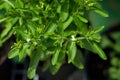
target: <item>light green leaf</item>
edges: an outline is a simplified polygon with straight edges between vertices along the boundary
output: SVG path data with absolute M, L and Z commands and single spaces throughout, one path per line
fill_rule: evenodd
M 0 23 L 7 20 L 9 17 L 5 17 L 5 18 L 0 19 Z
M 20 50 L 19 55 L 19 61 L 20 61 L 24 58 L 24 54 L 25 54 L 23 50 Z
M 5 28 L 0 35 L 1 37 L 1 39 L 5 37 L 7 34 L 8 36 L 8 34 L 12 28 L 15 23 L 17 22 L 18 18 L 15 18 L 13 22 L 13 19 L 8 20 L 5 25 Z
M 17 0 L 17 5 L 18 3 L 20 7 L 23 8 L 24 6 L 24 2 L 23 4 L 22 0 Z
M 27 77 L 30 79 L 31 79 L 35 76 L 36 72 L 36 68 L 32 67 L 34 68 L 31 67 L 29 68 L 28 69 Z
M 70 44 L 70 46 L 68 48 L 68 63 L 72 62 L 74 59 L 76 55 L 76 50 L 77 50 L 76 46 L 76 42 L 72 41 Z
M 48 25 L 47 31 L 46 29 L 45 35 L 46 33 L 47 35 L 53 32 L 54 32 L 57 27 L 57 24 L 52 22 Z
M 94 30 L 94 33 L 97 33 L 103 30 L 104 26 L 100 26 L 102 27 L 98 27 L 98 28 Z
M 109 15 L 104 11 L 99 9 L 95 9 L 97 10 L 94 10 L 94 12 L 99 14 L 104 17 L 109 17 Z
M 88 23 L 88 20 L 85 18 L 79 15 L 76 16 L 83 22 L 86 23 Z
M 19 53 L 19 48 L 14 48 L 10 50 L 8 54 L 8 58 L 10 59 L 16 57 Z
M 39 63 L 40 58 L 38 57 L 40 57 L 40 53 L 35 53 L 31 55 L 30 63 L 27 74 L 28 78 L 31 79 L 35 76 L 37 67 Z
M 57 62 L 59 57 L 60 49 L 61 48 L 56 48 L 56 49 L 53 55 L 52 60 L 52 65 L 55 65 Z
M 19 19 L 19 25 L 22 26 L 23 22 L 23 18 L 21 16 Z
M 19 53 L 19 61 L 23 60 L 26 56 L 27 55 L 26 51 L 27 49 L 30 45 L 26 43 L 24 43 L 22 48 Z
M 60 14 L 60 18 L 63 23 L 68 17 L 68 12 L 61 12 Z
M 15 8 L 14 4 L 12 3 L 8 0 L 3 0 L 11 6 L 11 7 Z
M 0 37 L 0 47 L 1 47 L 3 43 L 9 39 L 12 35 L 13 32 L 11 30 L 8 35 L 1 39 Z
M 11 29 L 12 27 L 11 23 L 7 23 L 9 24 L 5 24 L 7 25 L 5 29 L 2 31 L 1 36 L 0 34 L 1 39 L 5 37 Z

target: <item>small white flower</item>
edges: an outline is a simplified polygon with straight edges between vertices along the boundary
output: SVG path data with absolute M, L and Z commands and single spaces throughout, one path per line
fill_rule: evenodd
M 71 35 L 71 39 L 72 37 L 71 41 L 72 39 L 73 41 L 76 40 L 74 35 Z
M 31 39 L 27 38 L 26 41 L 29 42 L 30 42 Z

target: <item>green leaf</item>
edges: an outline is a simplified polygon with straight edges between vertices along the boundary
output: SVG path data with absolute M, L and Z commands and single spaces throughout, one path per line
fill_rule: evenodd
M 83 22 L 86 23 L 88 23 L 88 20 L 85 18 L 79 15 L 76 16 Z
M 76 42 L 72 41 L 70 44 L 70 46 L 68 48 L 68 63 L 72 62 L 74 59 L 76 55 L 76 50 L 77 50 L 76 46 Z
M 82 22 L 77 16 L 73 16 L 73 19 L 75 24 L 78 28 L 79 31 L 83 33 L 81 34 L 86 34 L 88 30 L 87 29 L 87 25 L 86 27 L 85 23 Z
M 97 33 L 103 30 L 104 26 L 100 26 L 102 27 L 98 27 L 98 28 L 94 30 L 94 33 Z
M 62 6 L 61 8 L 60 19 L 63 23 L 66 19 L 67 21 L 67 19 L 69 15 L 69 0 L 65 0 L 65 1 Z
M 30 63 L 27 74 L 28 78 L 31 79 L 35 76 L 37 67 L 39 63 L 40 58 L 38 57 L 40 57 L 40 53 L 35 53 L 31 55 Z
M 57 27 L 57 24 L 52 22 L 48 25 L 47 31 L 46 29 L 45 35 L 46 33 L 47 35 L 53 32 L 54 32 Z
M 3 0 L 11 6 L 11 7 L 15 8 L 14 4 L 12 3 L 8 0 Z
M 84 4 L 84 0 L 74 0 L 75 2 L 81 6 L 85 5 Z
M 24 6 L 24 2 L 23 4 L 22 0 L 17 0 L 17 4 L 19 4 L 20 8 L 23 8 Z
M 104 60 L 108 59 L 107 58 L 104 52 L 95 42 L 88 40 L 82 40 L 81 39 L 80 44 L 81 47 L 93 52 L 94 53 L 96 53 Z
M 23 60 L 24 56 L 24 54 L 25 54 L 23 50 L 20 50 L 19 55 L 19 61 Z
M 43 73 L 45 71 L 50 67 L 51 63 L 50 58 L 49 60 L 47 59 L 44 63 L 42 69 Z
M 13 48 L 13 49 L 9 51 L 8 56 L 9 59 L 16 57 L 19 53 L 19 48 Z
M 19 19 L 19 25 L 22 26 L 23 22 L 23 18 L 21 16 Z
M 53 55 L 52 60 L 52 65 L 55 65 L 57 62 L 59 57 L 60 49 L 61 48 L 56 48 L 56 49 Z
M 31 79 L 35 76 L 36 72 L 36 68 L 31 68 L 33 67 L 29 68 L 28 69 L 27 77 L 30 79 Z
M 82 58 L 83 58 L 82 54 L 80 50 L 79 49 L 73 61 L 72 62 L 77 68 L 82 69 L 84 68 L 83 62 Z
M 72 23 L 73 19 L 73 17 L 71 15 L 67 21 L 63 23 L 63 28 L 64 30 Z
M 22 38 L 24 40 L 28 42 L 29 42 L 30 37 L 31 36 L 22 31 L 18 28 L 14 28 L 14 31 L 18 34 L 16 35 L 20 35 Z
M 77 43 L 81 46 L 80 47 L 90 51 L 95 53 L 95 51 L 91 45 L 91 44 L 88 40 L 84 39 L 79 40 L 79 43 Z
M 5 26 L 4 24 L 5 28 L 0 35 L 1 39 L 8 35 L 8 34 L 12 28 L 15 23 L 17 22 L 18 18 L 13 19 L 15 20 L 11 19 L 7 21 L 6 22 Z
M 27 55 L 26 51 L 29 46 L 29 44 L 25 43 L 24 43 L 22 48 L 19 53 L 19 61 L 23 60 L 26 56 Z
M 61 49 L 58 60 L 58 62 L 63 63 L 65 62 L 66 50 L 65 49 Z M 62 46 L 65 48 L 67 47 Z
M 57 73 L 60 68 L 62 64 L 60 63 L 55 64 L 57 65 L 51 65 L 50 68 L 50 72 L 54 75 Z
M 33 23 L 35 22 L 33 22 L 29 20 L 28 19 L 26 26 L 27 24 L 28 29 L 33 33 L 31 34 L 35 34 L 35 31 L 36 27 L 35 29 L 36 25 Z
M 11 30 L 8 35 L 1 39 L 0 37 L 0 47 L 1 47 L 3 43 L 9 39 L 12 35 L 13 32 Z
M 60 18 L 63 23 L 68 17 L 68 12 L 61 12 L 60 14 Z
M 94 42 L 92 42 L 92 45 L 98 55 L 104 60 L 108 59 L 107 58 L 107 57 L 102 49 Z
M 94 10 L 94 12 L 99 14 L 104 17 L 109 17 L 109 15 L 104 11 L 99 9 L 95 9 L 97 10 Z
M 5 17 L 5 18 L 0 19 L 0 23 L 7 20 L 9 17 Z

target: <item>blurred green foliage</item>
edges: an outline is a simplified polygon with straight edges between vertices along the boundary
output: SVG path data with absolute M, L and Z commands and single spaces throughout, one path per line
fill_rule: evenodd
M 39 63 L 39 61 L 44 61 L 43 68 L 42 70 L 44 71 L 48 69 L 49 69 L 52 74 L 54 74 L 58 71 L 62 64 L 66 62 L 74 64 L 76 67 L 80 68 L 80 69 L 84 67 L 82 63 L 83 62 L 81 49 L 77 50 L 77 46 L 81 46 L 80 47 L 98 54 L 102 59 L 106 60 L 107 58 L 105 54 L 101 48 L 97 43 L 99 43 L 101 38 L 100 33 L 99 33 L 104 27 L 102 26 L 95 29 L 92 27 L 87 25 L 89 20 L 88 17 L 89 12 L 92 11 L 103 16 L 104 17 L 108 17 L 108 14 L 103 10 L 99 4 L 99 0 L 0 0 L 0 22 L 3 28 L 3 30 L 0 35 L 0 46 L 8 39 L 13 35 L 15 35 L 16 39 L 16 40 L 12 46 L 8 56 L 9 59 L 16 57 L 16 56 L 19 57 L 19 61 L 23 60 L 26 56 L 29 56 L 30 60 L 30 64 L 28 70 L 28 76 L 30 79 L 34 77 L 36 72 L 37 67 Z
M 116 31 L 117 32 L 110 32 L 109 36 L 111 39 L 108 38 L 108 36 L 104 36 L 102 39 L 101 46 L 105 49 L 107 49 L 108 48 L 110 52 L 109 54 L 110 60 L 110 66 L 108 70 L 109 78 L 109 80 L 120 80 L 120 76 L 119 78 L 120 74 L 120 32 Z

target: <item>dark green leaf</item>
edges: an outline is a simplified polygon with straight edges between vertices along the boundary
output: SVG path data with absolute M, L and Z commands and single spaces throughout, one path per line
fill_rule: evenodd
M 62 49 L 61 49 L 58 60 L 58 62 L 62 63 L 66 62 L 65 61 L 66 50 Z M 66 48 L 65 46 L 64 48 Z
M 18 28 L 14 28 L 14 30 L 17 34 L 18 36 L 19 34 L 22 38 L 24 40 L 28 42 L 29 42 L 30 38 L 30 35 L 29 35 L 22 31 Z
M 49 60 L 47 59 L 44 63 L 42 69 L 43 73 L 45 71 L 50 67 L 51 63 L 50 58 Z
M 80 46 L 86 49 L 88 49 L 88 50 L 98 54 L 102 59 L 106 60 L 107 58 L 104 52 L 96 43 L 89 40 L 83 40 L 81 41 L 80 42 Z
M 60 18 L 63 23 L 68 17 L 69 15 L 69 0 L 65 0 L 65 1 L 62 6 L 61 9 Z
M 91 45 L 91 43 L 87 42 L 89 41 L 85 39 L 81 39 L 80 41 L 79 39 L 79 44 L 81 48 L 83 48 L 92 52 L 96 52 L 95 51 Z
M 29 20 L 28 22 L 27 20 L 27 25 L 28 29 L 33 33 L 31 34 L 35 34 L 35 29 L 36 25 L 33 23 L 35 22 L 33 22 Z
M 97 52 L 99 56 L 104 60 L 108 59 L 107 58 L 107 57 L 102 49 L 94 42 L 92 42 L 92 45 L 96 52 L 96 54 Z
M 57 73 L 60 68 L 62 64 L 60 63 L 55 64 L 57 65 L 51 65 L 50 68 L 50 72 L 54 75 Z
M 82 32 L 84 34 L 86 34 L 87 30 L 87 28 L 85 24 L 76 16 L 73 16 L 73 19 L 75 24 L 78 28 L 78 30 Z
M 84 68 L 83 62 L 82 58 L 83 58 L 82 54 L 80 50 L 79 49 L 73 61 L 72 62 L 77 68 L 82 69 Z
M 102 35 L 102 39 L 101 44 L 100 44 L 103 49 L 106 48 L 110 47 L 111 49 L 113 47 L 113 43 L 109 40 L 111 39 L 108 39 L 108 37 L 104 35 L 103 37 Z

